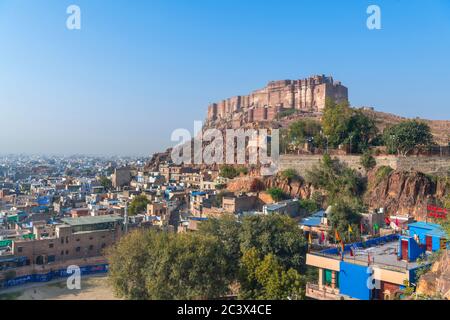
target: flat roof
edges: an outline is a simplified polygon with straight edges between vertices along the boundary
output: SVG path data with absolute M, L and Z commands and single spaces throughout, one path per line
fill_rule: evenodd
M 404 271 L 414 269 L 420 266 L 418 262 L 409 262 L 398 260 L 398 243 L 399 235 L 392 235 L 373 239 L 367 241 L 365 246 L 360 243 L 349 244 L 345 246 L 344 257 L 345 262 L 368 265 L 369 257 L 370 255 L 370 265 L 374 266 L 378 266 L 385 269 L 401 270 Z M 332 258 L 340 259 L 340 254 L 338 248 L 332 248 L 315 253 L 311 253 Z
M 72 218 L 65 218 L 61 219 L 61 221 L 71 226 L 75 226 L 86 225 L 103 223 L 118 222 L 123 220 L 124 219 L 120 216 L 116 215 L 108 215 L 104 216 L 91 216 Z

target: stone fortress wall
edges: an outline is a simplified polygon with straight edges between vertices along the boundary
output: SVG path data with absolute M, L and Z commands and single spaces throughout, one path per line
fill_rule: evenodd
M 446 176 L 450 170 L 450 157 L 426 156 L 411 156 L 407 157 L 387 156 L 376 156 L 375 158 L 378 166 L 391 166 L 394 170 L 417 171 L 438 176 Z M 316 165 L 318 165 L 323 157 L 320 155 L 281 155 L 279 163 L 279 172 L 288 169 L 295 169 L 300 175 L 304 175 L 307 171 L 312 169 Z M 360 163 L 360 156 L 354 155 L 338 155 L 331 158 L 336 158 L 345 163 L 350 167 L 361 172 L 364 170 Z
M 290 80 L 272 81 L 263 89 L 252 92 L 250 95 L 233 97 L 217 103 L 212 103 L 208 108 L 207 121 L 226 120 L 235 120 L 236 116 L 241 117 L 243 122 L 264 121 L 271 121 L 276 118 L 277 114 L 283 110 L 294 109 L 311 113 L 321 113 L 325 107 L 326 97 L 338 102 L 348 101 L 348 89 L 339 82 L 334 81 L 332 77 L 321 75 L 317 75 L 303 80 Z

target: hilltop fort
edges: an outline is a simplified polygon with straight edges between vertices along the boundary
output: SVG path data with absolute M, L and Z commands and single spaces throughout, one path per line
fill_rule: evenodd
M 325 107 L 325 102 L 328 97 L 338 103 L 348 100 L 348 89 L 338 81 L 334 81 L 333 77 L 322 75 L 317 75 L 301 80 L 290 80 L 272 81 L 264 88 L 253 92 L 248 95 L 242 96 L 237 96 L 215 103 L 210 104 L 208 108 L 207 123 L 212 124 L 219 121 L 231 121 L 233 126 L 238 126 L 245 123 L 271 121 L 276 119 L 278 114 L 287 110 L 295 110 L 306 113 L 314 114 L 321 113 Z

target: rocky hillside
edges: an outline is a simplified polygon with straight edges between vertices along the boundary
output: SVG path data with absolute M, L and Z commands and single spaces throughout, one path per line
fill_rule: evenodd
M 427 201 L 440 200 L 444 198 L 450 191 L 450 183 L 445 180 L 429 176 L 419 172 L 395 171 L 388 170 L 383 173 L 382 170 L 375 169 L 368 174 L 367 181 L 368 188 L 364 197 L 365 204 L 370 208 L 377 208 L 384 207 L 387 214 L 413 215 L 417 220 L 425 220 L 426 212 Z M 278 175 L 270 177 L 260 178 L 252 176 L 240 177 L 229 182 L 227 189 L 233 192 L 250 192 L 255 191 L 255 187 L 262 184 L 266 188 L 276 187 L 281 189 L 292 198 L 296 197 L 302 199 L 310 199 L 316 190 L 313 186 L 299 179 L 290 183 Z
M 416 292 L 420 295 L 434 297 L 443 298 L 449 300 L 450 298 L 450 253 L 447 249 L 442 255 L 436 263 L 434 263 L 430 271 L 426 274 L 421 277 L 417 286 Z
M 417 118 L 417 119 L 426 123 L 429 125 L 432 133 L 436 142 L 441 145 L 448 145 L 450 137 L 450 120 L 433 120 L 421 119 Z M 392 126 L 401 122 L 407 120 L 407 118 L 401 117 L 393 114 L 376 111 L 367 109 L 363 111 L 368 115 L 374 118 L 381 133 L 386 127 Z
M 368 190 L 365 197 L 366 204 L 371 208 L 377 208 L 382 207 L 386 208 L 387 214 L 394 214 L 398 212 L 401 215 L 412 214 L 417 220 L 425 220 L 427 201 L 432 201 L 436 199 L 441 200 L 446 194 L 450 192 L 450 184 L 444 179 L 439 179 L 431 177 L 419 172 L 395 171 L 380 174 L 381 170 L 374 169 L 368 176 Z

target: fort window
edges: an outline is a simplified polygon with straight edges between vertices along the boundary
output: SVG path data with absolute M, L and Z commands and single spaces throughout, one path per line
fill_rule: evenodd
M 23 252 L 23 247 L 18 247 L 18 252 L 21 253 Z
M 67 255 L 69 255 L 69 251 L 67 249 L 65 253 Z
M 49 245 L 49 248 L 53 248 L 54 246 L 53 242 L 52 244 L 51 242 Z

